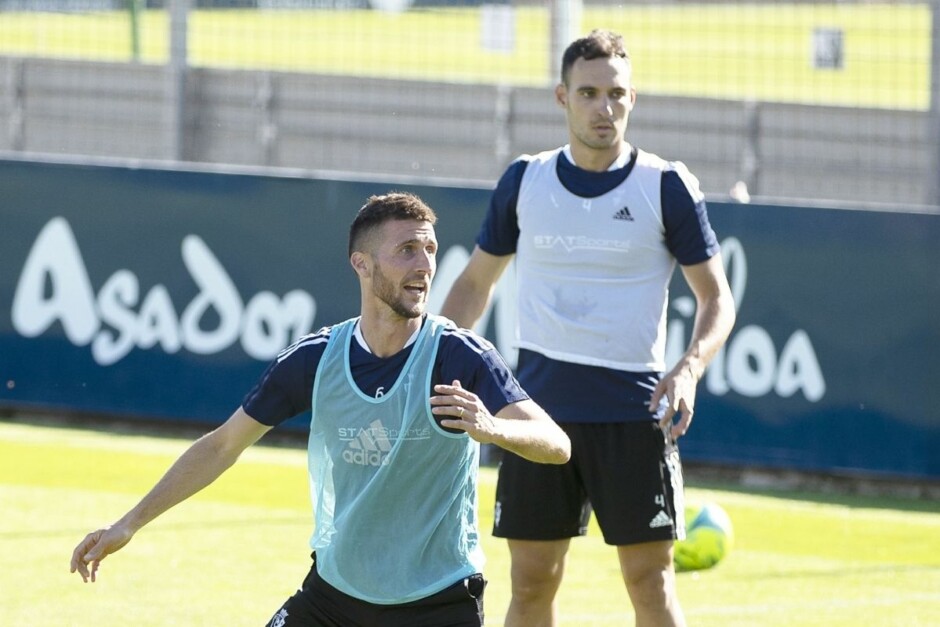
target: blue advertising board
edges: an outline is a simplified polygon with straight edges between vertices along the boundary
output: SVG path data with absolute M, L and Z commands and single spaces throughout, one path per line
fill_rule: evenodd
M 368 195 L 389 191 L 388 184 L 7 161 L 0 163 L 0 238 L 0 406 L 158 418 L 221 422 L 236 408 L 269 361 L 290 342 L 308 332 L 358 314 L 358 283 L 345 255 L 348 225 Z M 458 217 L 465 223 L 440 229 L 441 245 L 470 244 L 482 194 L 454 188 L 423 188 L 422 195 L 432 206 L 441 207 L 442 225 Z
M 396 189 L 417 192 L 438 212 L 440 252 L 430 308 L 435 311 L 467 258 L 488 200 L 487 189 L 249 174 L 0 160 L 0 407 L 219 423 L 233 411 L 277 352 L 302 334 L 358 314 L 358 285 L 346 256 L 347 228 L 355 212 L 369 195 Z M 940 375 L 940 281 L 937 277 L 940 215 L 711 202 L 709 206 L 738 308 L 737 326 L 700 385 L 694 425 L 681 444 L 685 459 L 727 464 L 940 478 L 940 396 L 935 381 Z M 512 362 L 515 312 L 511 271 L 497 289 L 493 307 L 480 327 Z M 668 354 L 674 359 L 689 340 L 695 305 L 678 271 L 670 294 Z M 287 428 L 304 428 L 303 415 Z
M 710 218 L 723 243 L 723 255 L 738 310 L 737 324 L 726 346 L 710 366 L 700 386 L 696 415 L 701 416 L 682 443 L 684 456 L 712 461 L 824 470 L 865 471 L 940 477 L 940 386 L 936 383 L 940 372 L 940 256 L 936 244 L 940 235 L 940 215 L 801 207 L 786 207 L 711 203 Z M 691 325 L 689 299 L 681 281 L 673 281 L 670 318 L 678 346 Z

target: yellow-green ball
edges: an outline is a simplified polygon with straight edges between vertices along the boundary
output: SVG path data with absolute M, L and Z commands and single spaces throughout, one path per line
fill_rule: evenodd
M 700 507 L 686 507 L 686 538 L 675 542 L 674 549 L 674 562 L 677 572 L 700 570 L 710 568 L 720 562 L 733 549 L 734 539 L 733 526 L 726 512 L 715 503 L 704 503 Z

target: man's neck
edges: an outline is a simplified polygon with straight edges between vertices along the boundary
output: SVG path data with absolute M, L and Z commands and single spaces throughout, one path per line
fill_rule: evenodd
M 359 322 L 359 330 L 368 350 L 378 357 L 383 358 L 389 357 L 397 353 L 409 344 L 411 339 L 421 327 L 425 316 L 410 318 L 395 317 L 387 319 L 377 316 L 369 316 L 364 313 Z
M 605 172 L 623 155 L 628 155 L 631 149 L 629 143 L 622 141 L 617 144 L 606 149 L 592 149 L 576 142 L 569 143 L 571 156 L 575 165 L 584 170 L 598 172 Z

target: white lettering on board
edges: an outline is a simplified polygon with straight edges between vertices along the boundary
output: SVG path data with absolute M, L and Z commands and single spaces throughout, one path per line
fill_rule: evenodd
M 316 300 L 303 290 L 292 290 L 281 298 L 269 291 L 261 291 L 245 303 L 231 277 L 203 240 L 195 235 L 187 235 L 182 242 L 182 260 L 199 292 L 178 316 L 167 288 L 160 284 L 152 286 L 142 298 L 139 278 L 127 268 L 115 271 L 95 294 L 79 247 L 67 220 L 58 217 L 49 221 L 41 231 L 29 252 L 15 290 L 11 316 L 14 329 L 24 337 L 38 337 L 57 322 L 61 324 L 68 341 L 77 346 L 90 345 L 94 361 L 103 366 L 115 364 L 135 348 L 148 349 L 158 345 L 166 353 L 175 353 L 182 349 L 204 355 L 219 353 L 238 341 L 249 356 L 261 360 L 272 359 L 283 347 L 310 331 L 316 314 Z M 205 322 L 211 311 L 211 323 Z

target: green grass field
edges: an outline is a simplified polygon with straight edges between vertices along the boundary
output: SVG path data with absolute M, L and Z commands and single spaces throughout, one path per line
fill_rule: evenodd
M 86 532 L 121 515 L 149 488 L 190 441 L 186 439 L 101 432 L 0 421 L 0 625 L 81 626 L 261 625 L 300 582 L 308 567 L 307 539 L 311 530 L 303 450 L 257 445 L 214 485 L 147 526 L 126 548 L 103 563 L 98 584 L 85 584 L 67 568 L 72 549 Z M 735 525 L 736 547 L 727 559 L 712 570 L 679 574 L 679 591 L 691 626 L 811 625 L 839 626 L 940 625 L 940 504 L 932 502 L 784 493 L 751 494 L 735 488 L 696 484 L 693 476 L 686 494 L 690 501 L 711 499 L 726 508 Z M 632 620 L 612 549 L 604 545 L 595 526 L 588 537 L 574 541 L 567 577 L 560 596 L 561 625 L 573 627 L 626 625 Z M 500 626 L 508 603 L 508 557 L 504 543 L 483 534 L 488 559 L 487 624 Z M 495 471 L 484 468 L 481 480 L 481 515 L 484 531 L 490 527 Z
M 612 8 L 586 6 L 582 18 L 582 30 L 607 26 L 624 34 L 634 60 L 636 84 L 641 93 L 921 110 L 929 108 L 930 14 L 927 4 L 710 4 L 645 4 Z M 391 14 L 365 10 L 275 11 L 194 11 L 190 20 L 190 63 L 201 66 L 294 71 L 417 79 L 541 86 L 557 82 L 549 73 L 549 13 L 542 7 L 516 7 L 513 52 L 495 52 L 483 49 L 479 8 L 420 10 Z M 0 55 L 41 56 L 123 61 L 131 59 L 131 21 L 127 12 L 73 14 L 0 12 Z M 140 61 L 161 64 L 167 59 L 167 17 L 164 11 L 145 11 L 140 20 Z M 836 28 L 844 31 L 845 63 L 842 70 L 813 69 L 812 38 L 816 28 Z

